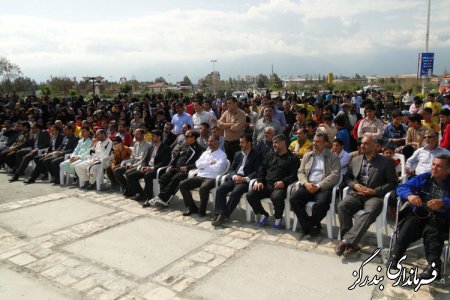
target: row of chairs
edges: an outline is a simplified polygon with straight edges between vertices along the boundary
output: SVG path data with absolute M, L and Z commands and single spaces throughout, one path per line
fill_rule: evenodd
M 384 195 L 382 211 L 376 220 L 376 230 L 377 246 L 383 250 L 383 233 L 388 236 L 388 229 L 386 217 L 387 215 L 388 202 L 391 192 Z M 327 235 L 329 239 L 333 239 L 333 227 L 337 226 L 336 213 L 336 200 L 339 194 L 339 187 L 342 180 L 342 175 L 340 181 L 332 188 L 332 197 L 329 210 L 325 218 L 327 229 Z M 292 231 L 295 232 L 298 226 L 298 221 L 296 215 L 291 212 L 290 204 L 289 200 L 292 193 L 299 188 L 300 184 L 298 181 L 288 186 L 287 191 L 287 195 L 285 201 L 285 210 L 284 214 L 285 218 L 286 229 L 291 229 L 291 213 L 293 217 Z M 97 184 L 97 190 L 100 191 L 103 185 L 105 177 L 105 169 L 111 165 L 112 155 L 102 160 L 96 180 Z M 227 160 L 226 168 L 223 173 L 217 176 L 215 186 L 210 192 L 214 205 L 217 187 L 227 179 L 231 161 Z M 159 179 L 168 167 L 158 168 L 156 178 L 153 183 L 154 195 L 159 194 Z M 398 180 L 402 183 L 406 181 L 406 175 L 404 170 L 405 162 L 403 154 L 396 157 L 401 160 L 399 166 L 401 172 L 401 176 Z M 397 217 L 394 231 L 391 236 L 389 248 L 389 256 L 398 234 L 397 227 L 398 217 Z M 450 241 L 445 245 L 444 254 L 444 275 L 446 270 L 446 264 L 449 260 L 450 246 Z M 70 175 L 61 170 L 60 175 L 61 185 L 70 184 Z M 245 198 L 245 206 L 247 223 L 252 221 L 252 210 Z M 307 212 L 310 216 L 315 202 L 308 202 L 306 205 Z M 269 205 L 271 214 L 273 215 L 273 207 L 270 199 L 266 198 L 261 201 Z M 198 170 L 191 170 L 188 175 L 188 179 L 197 175 Z M 347 187 L 342 190 L 342 198 L 345 198 L 350 189 Z M 364 210 L 360 210 L 354 216 L 355 218 L 365 213 Z M 256 181 L 254 178 L 249 185 L 249 191 L 251 190 Z M 339 241 L 341 238 L 339 231 L 337 237 Z M 66 154 L 65 159 L 69 158 L 71 154 Z M 84 183 L 79 182 L 80 186 Z M 198 191 L 198 188 L 193 190 Z

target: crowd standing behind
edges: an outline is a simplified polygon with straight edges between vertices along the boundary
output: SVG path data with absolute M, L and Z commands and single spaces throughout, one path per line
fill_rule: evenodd
M 432 253 L 427 258 L 430 266 L 420 275 L 429 279 L 433 267 L 440 273 L 439 246 L 442 250 L 443 240 L 429 235 L 423 226 L 448 236 L 450 205 L 448 177 L 450 148 L 450 96 L 429 94 L 423 100 L 408 91 L 396 98 L 390 93 L 373 91 L 358 93 L 336 91 L 310 93 L 303 96 L 289 93 L 272 99 L 269 95 L 249 95 L 249 99 L 176 95 L 172 98 L 145 95 L 142 99 L 121 95 L 114 99 L 102 99 L 96 96 L 87 100 L 82 97 L 57 98 L 29 96 L 21 100 L 15 95 L 0 99 L 0 123 L 2 127 L 0 138 L 0 168 L 7 168 L 11 176 L 9 182 L 19 181 L 32 161 L 36 163 L 24 184 L 33 184 L 39 177 L 60 185 L 60 172 L 73 178 L 80 188 L 91 190 L 96 188 L 97 175 L 104 159 L 111 159 L 105 171 L 113 189 L 141 203 L 144 208 L 150 206 L 167 208 L 179 189 L 186 206 L 185 217 L 195 213 L 206 216 L 209 193 L 215 186 L 215 176 L 227 174 L 216 192 L 216 200 L 212 215 L 212 224 L 217 227 L 227 222 L 244 194 L 257 217 L 257 226 L 267 226 L 271 218 L 261 204 L 261 199 L 269 197 L 275 209 L 272 225 L 274 229 L 283 229 L 284 206 L 289 184 L 299 181 L 298 189 L 292 193 L 289 201 L 300 223 L 302 235 L 316 236 L 321 234 L 321 222 L 330 207 L 332 186 L 349 187 L 351 191 L 337 205 L 342 237 L 335 249 L 336 255 L 351 256 L 360 250 L 359 241 L 381 212 L 384 194 L 396 191 L 399 176 L 408 176 L 410 181 L 403 180 L 397 191 L 401 199 L 415 207 L 428 206 L 439 218 L 437 223 L 408 219 L 393 260 L 397 260 L 412 240 L 411 231 L 422 235 Z M 431 196 L 414 195 L 422 183 L 429 187 Z M 196 206 L 191 190 L 200 187 L 200 207 Z M 406 174 L 398 173 L 399 155 L 404 157 Z M 355 224 L 351 217 L 360 209 L 366 211 Z M 311 216 L 306 213 L 306 203 L 315 202 Z M 158 175 L 159 189 L 154 191 L 154 181 Z M 196 170 L 197 176 L 189 176 L 190 170 Z M 159 175 L 158 169 L 166 167 Z

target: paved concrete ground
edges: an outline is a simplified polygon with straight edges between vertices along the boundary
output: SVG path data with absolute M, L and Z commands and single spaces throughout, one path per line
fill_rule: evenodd
M 142 209 L 139 204 L 114 193 L 81 191 L 77 188 L 60 187 L 45 183 L 24 186 L 22 182 L 7 183 L 8 176 L 0 172 L 0 299 L 243 299 L 322 299 L 326 297 L 336 299 L 450 299 L 449 284 L 423 285 L 417 293 L 411 288 L 393 287 L 394 282 L 386 279 L 378 283 L 349 290 L 357 278 L 362 263 L 369 258 L 375 249 L 375 237 L 372 231 L 362 242 L 363 248 L 360 256 L 350 260 L 340 259 L 333 254 L 336 241 L 327 239 L 325 233 L 319 238 L 298 240 L 298 233 L 261 228 L 245 222 L 243 210 L 236 211 L 235 220 L 224 227 L 213 228 L 207 218 L 181 216 L 182 201 L 172 203 L 168 210 Z M 378 271 L 381 260 L 379 254 L 363 268 L 364 277 L 385 276 L 384 267 Z M 420 258 L 421 248 L 408 257 L 408 266 L 424 266 L 424 260 Z

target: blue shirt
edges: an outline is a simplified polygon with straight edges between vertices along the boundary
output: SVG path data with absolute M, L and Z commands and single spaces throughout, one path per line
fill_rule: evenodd
M 190 125 L 193 130 L 194 125 L 193 123 L 192 116 L 184 112 L 181 115 L 177 114 L 173 115 L 171 123 L 172 123 L 174 127 L 172 132 L 177 135 L 182 134 L 183 132 L 182 126 L 185 124 L 186 124 Z
M 337 131 L 335 138 L 338 139 L 342 140 L 344 142 L 344 146 L 343 147 L 346 152 L 351 152 L 351 148 L 350 137 L 348 130 L 344 128 L 341 129 Z

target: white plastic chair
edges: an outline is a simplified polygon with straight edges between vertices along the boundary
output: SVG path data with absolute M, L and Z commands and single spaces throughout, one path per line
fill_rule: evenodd
M 330 209 L 328 211 L 326 216 L 327 230 L 328 238 L 331 239 L 333 238 L 332 230 L 334 225 L 336 225 L 336 221 L 335 204 L 338 190 L 342 180 L 342 174 L 339 181 L 333 188 L 332 191 L 332 197 L 330 205 Z M 306 204 L 306 211 L 309 216 L 313 215 L 312 214 L 312 209 L 315 203 L 315 202 L 311 201 Z M 294 217 L 293 226 L 292 230 L 295 232 L 297 227 L 298 219 L 294 212 Z M 295 186 L 297 191 L 299 187 L 300 183 L 296 182 Z
M 67 185 L 70 183 L 70 174 L 68 174 L 62 169 L 64 168 L 60 168 L 60 186 Z M 65 161 L 69 159 L 72 153 L 69 153 L 64 155 L 64 160 L 62 161 Z
M 293 188 L 295 184 L 294 182 L 287 187 L 287 195 L 285 199 L 285 210 L 284 214 L 285 218 L 286 229 L 290 229 L 290 204 L 289 199 Z M 251 222 L 251 219 L 252 209 L 246 198 L 246 214 L 247 222 Z M 274 215 L 273 210 L 273 206 L 272 201 L 268 198 L 264 198 L 260 200 L 263 203 L 269 204 L 270 214 Z M 254 179 L 250 181 L 249 186 L 249 191 L 251 191 L 253 187 L 253 186 L 256 182 L 256 179 Z M 255 214 L 255 221 L 257 221 L 256 218 L 257 217 Z
M 381 212 L 376 219 L 376 230 L 377 242 L 377 246 L 382 249 L 383 247 L 383 226 L 384 228 L 385 234 L 388 235 L 386 217 L 388 202 L 391 192 L 389 192 L 384 196 L 383 203 L 383 207 Z M 346 196 L 350 189 L 349 187 L 345 187 L 343 191 L 343 198 L 344 200 Z M 363 215 L 365 212 L 364 210 L 360 210 L 354 214 L 354 217 Z M 341 239 L 340 229 L 338 235 L 338 240 L 342 240 Z
M 227 158 L 226 163 L 226 167 L 222 173 L 216 176 L 215 185 L 215 187 L 209 191 L 212 197 L 214 205 L 215 205 L 215 193 L 218 187 L 221 183 L 222 181 L 222 177 L 228 173 L 231 163 Z M 188 174 L 188 178 L 190 178 L 196 176 L 198 172 L 198 169 L 192 169 L 194 170 L 190 170 Z M 199 188 L 196 188 L 191 191 L 199 191 Z
M 399 177 L 399 183 L 405 183 L 407 180 L 407 176 L 405 166 L 405 157 L 403 154 L 395 153 L 393 159 L 396 160 L 400 160 L 399 166 L 398 164 L 396 168 L 396 173 L 399 173 L 399 171 L 401 175 Z
M 101 191 L 102 185 L 104 184 L 105 172 L 106 169 L 111 166 L 113 157 L 113 155 L 111 155 L 107 157 L 102 158 L 101 165 L 97 172 L 96 181 L 96 187 L 97 191 Z

